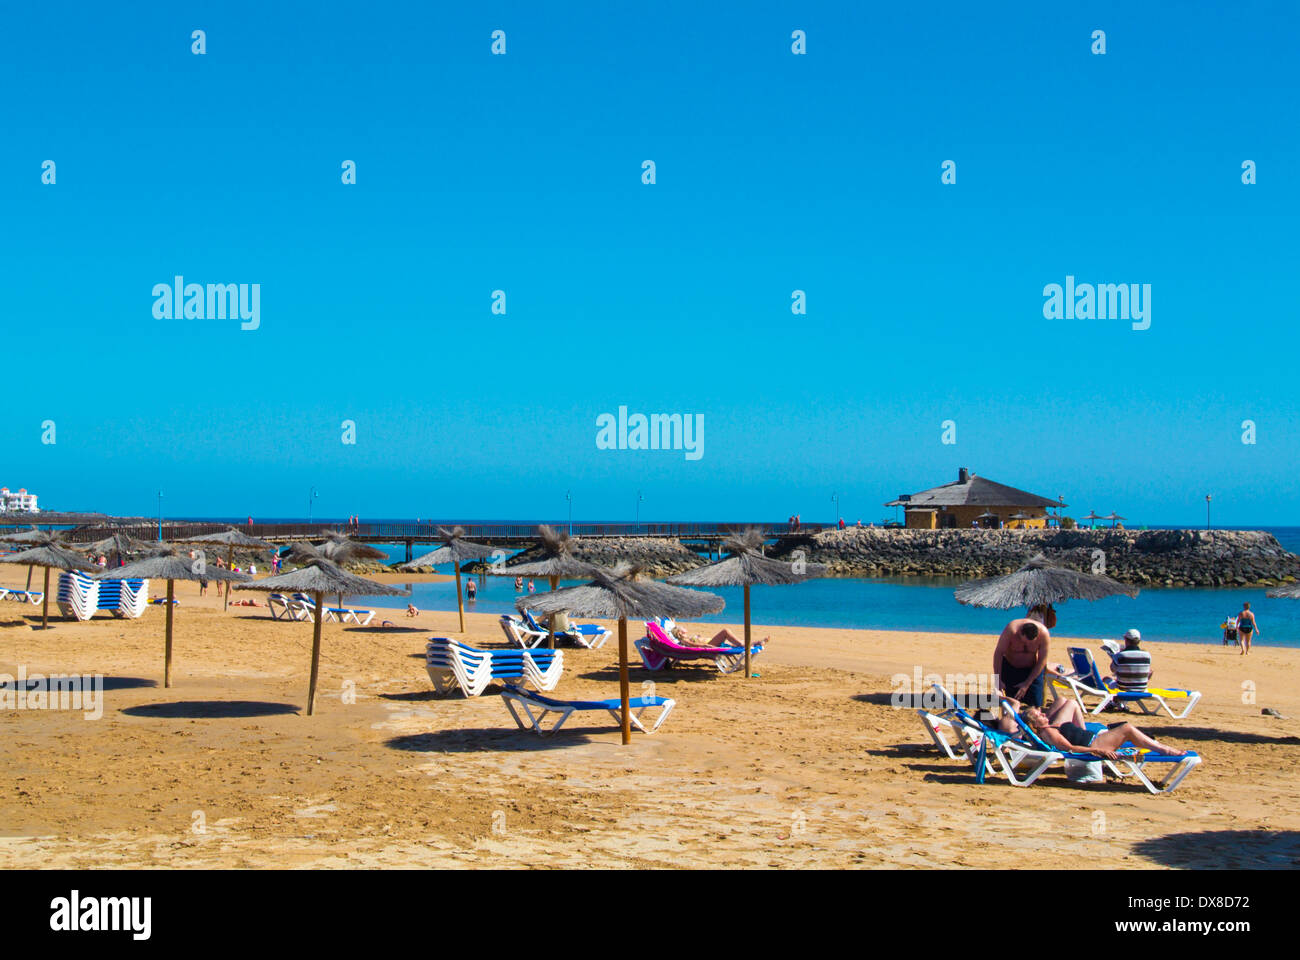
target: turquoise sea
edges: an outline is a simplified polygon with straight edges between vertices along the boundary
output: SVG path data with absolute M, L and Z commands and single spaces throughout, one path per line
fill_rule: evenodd
M 754 587 L 751 594 L 752 619 L 756 624 L 952 632 L 996 633 L 1013 612 L 971 608 L 957 604 L 952 591 L 961 581 L 947 578 L 827 578 L 787 587 Z M 1058 634 L 1098 639 L 1118 636 L 1131 627 L 1137 627 L 1147 639 L 1221 643 L 1220 622 L 1241 609 L 1242 601 L 1250 601 L 1260 623 L 1259 643 L 1300 647 L 1300 600 L 1265 599 L 1265 589 L 1147 588 L 1135 598 L 1116 597 L 1094 602 L 1074 601 L 1058 606 Z M 482 613 L 514 613 L 515 590 L 512 577 L 482 577 L 478 598 L 468 609 Z M 455 610 L 455 584 L 445 583 L 413 583 L 411 601 L 419 608 Z M 738 622 L 743 614 L 741 588 L 716 589 L 728 604 L 723 612 L 703 619 L 708 622 Z M 1286 549 L 1300 553 L 1300 528 L 1262 528 L 1273 534 Z M 395 606 L 405 602 L 394 598 L 356 598 L 356 603 Z M 380 545 L 396 562 L 404 559 L 404 545 Z M 547 590 L 546 581 L 537 581 L 538 591 Z

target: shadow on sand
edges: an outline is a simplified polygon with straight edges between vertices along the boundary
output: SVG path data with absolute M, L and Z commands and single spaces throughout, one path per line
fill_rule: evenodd
M 707 664 L 707 670 L 702 668 L 680 667 L 669 670 L 652 672 L 639 665 L 629 667 L 629 684 L 637 686 L 645 682 L 649 681 L 661 686 L 682 682 L 692 682 L 718 680 L 725 681 L 729 678 L 719 673 L 712 664 Z M 616 664 L 578 674 L 578 678 L 613 684 L 618 684 L 620 679 L 619 669 Z M 743 680 L 743 670 L 731 676 L 738 680 Z M 612 695 L 618 695 L 616 689 Z
M 1167 834 L 1138 841 L 1133 847 L 1134 852 L 1165 866 L 1195 869 L 1294 869 L 1300 866 L 1300 831 L 1224 830 Z
M 1300 745 L 1300 736 L 1290 735 L 1271 735 L 1232 731 L 1201 727 L 1188 727 L 1176 725 L 1157 726 L 1151 723 L 1156 717 L 1141 717 L 1107 713 L 1098 718 L 1113 723 L 1120 719 L 1127 719 L 1144 732 L 1158 739 L 1172 741 L 1219 742 L 1231 744 L 1271 744 Z
M 567 726 L 553 736 L 539 736 L 531 731 L 500 727 L 458 729 L 394 737 L 385 742 L 389 748 L 411 752 L 489 753 L 508 752 L 536 752 L 571 747 L 577 744 L 590 742 L 589 736 L 579 728 L 572 730 Z
M 232 718 L 251 718 L 300 713 L 300 708 L 291 704 L 255 701 L 176 701 L 167 703 L 147 704 L 122 709 L 121 713 L 132 716 L 152 718 L 187 719 Z

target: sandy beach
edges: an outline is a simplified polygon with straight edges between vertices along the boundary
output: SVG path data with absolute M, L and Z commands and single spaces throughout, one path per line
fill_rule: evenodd
M 997 781 L 977 786 L 969 766 L 942 757 L 929 746 L 913 711 L 890 706 L 892 675 L 987 672 L 995 637 L 971 635 L 756 627 L 756 637 L 773 636 L 750 681 L 702 667 L 652 675 L 634 666 L 633 689 L 649 678 L 678 706 L 660 732 L 623 747 L 612 721 L 578 715 L 554 738 L 518 731 L 492 689 L 477 699 L 435 696 L 424 670 L 424 641 L 456 629 L 455 612 L 388 613 L 393 629 L 325 624 L 317 713 L 304 715 L 312 625 L 271 620 L 265 607 L 220 609 L 220 600 L 178 582 L 173 687 L 163 689 L 163 610 L 152 606 L 140 620 L 53 621 L 49 631 L 38 630 L 40 607 L 0 603 L 0 672 L 103 674 L 106 688 L 102 719 L 70 711 L 0 711 L 7 785 L 0 800 L 0 866 L 7 867 L 944 867 L 1295 867 L 1300 829 L 1295 770 L 1300 758 L 1300 650 L 1259 647 L 1248 659 L 1220 646 L 1150 642 L 1158 679 L 1201 690 L 1205 697 L 1186 721 L 1142 717 L 1138 724 L 1171 744 L 1199 751 L 1205 760 L 1172 796 L 1152 796 L 1136 784 L 1071 785 L 1057 772 L 1028 790 Z M 617 695 L 617 645 L 594 651 L 567 649 L 557 697 L 604 697 Z M 467 641 L 486 646 L 504 642 L 495 615 L 469 613 Z M 1054 642 L 1053 660 L 1062 659 L 1069 630 L 1067 606 Z M 0 571 L 0 582 L 22 585 L 25 569 Z M 1255 703 L 1242 703 L 1247 681 L 1255 687 Z

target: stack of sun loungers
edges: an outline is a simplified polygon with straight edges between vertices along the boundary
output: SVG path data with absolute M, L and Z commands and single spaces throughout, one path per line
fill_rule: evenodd
M 448 638 L 432 638 L 426 646 L 426 669 L 435 688 L 440 694 L 458 690 L 467 698 L 479 696 L 491 683 L 531 684 L 541 690 L 553 690 L 563 672 L 563 650 L 481 650 Z
M 646 636 L 634 643 L 647 670 L 656 671 L 669 668 L 687 662 L 701 660 L 711 661 L 721 673 L 727 674 L 744 667 L 744 647 L 735 646 L 697 646 L 682 644 L 671 636 L 672 621 L 646 621 Z M 763 644 L 751 644 L 751 658 L 763 652 Z
M 97 611 L 106 610 L 119 617 L 137 618 L 142 615 L 148 604 L 148 580 L 95 580 L 74 572 L 60 573 L 58 584 L 57 602 L 62 614 L 81 620 L 89 620 Z
M 1127 744 L 1116 751 L 1117 760 L 1103 759 L 1094 754 L 1059 749 L 1046 744 L 1006 701 L 1002 700 L 1002 708 L 1013 720 L 1017 729 L 1013 735 L 984 723 L 965 710 L 947 690 L 935 683 L 934 689 L 945 706 L 936 712 L 917 709 L 922 722 L 937 747 L 951 757 L 968 760 L 975 769 L 977 783 L 1000 774 L 1014 786 L 1031 786 L 1052 767 L 1072 763 L 1102 763 L 1117 778 L 1133 777 L 1153 794 L 1172 792 L 1201 762 L 1199 755 L 1190 751 L 1180 754 L 1162 755 Z M 953 749 L 947 735 L 955 736 L 959 749 Z M 1103 724 L 1088 723 L 1089 729 L 1105 729 Z M 1149 774 L 1162 769 L 1165 775 L 1156 779 Z

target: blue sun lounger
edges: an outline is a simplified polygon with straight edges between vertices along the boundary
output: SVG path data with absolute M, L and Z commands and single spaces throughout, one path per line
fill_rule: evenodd
M 516 684 L 530 683 L 542 690 L 549 690 L 555 687 L 563 673 L 563 650 L 481 650 L 451 639 L 434 637 L 426 645 L 426 670 L 436 690 L 441 694 L 459 689 L 466 698 L 479 696 L 493 681 Z
M 1145 714 L 1156 715 L 1161 708 L 1171 719 L 1183 719 L 1189 714 L 1201 697 L 1201 692 L 1180 689 L 1150 688 L 1146 690 L 1124 690 L 1114 685 L 1106 684 L 1089 650 L 1081 647 L 1068 647 L 1068 652 L 1075 673 L 1059 678 L 1053 677 L 1052 693 L 1056 697 L 1062 689 L 1067 689 L 1086 713 L 1098 714 L 1112 704 L 1134 704 Z M 1170 705 L 1170 701 L 1184 703 L 1182 711 L 1176 714 Z M 1096 705 L 1090 709 L 1084 698 L 1098 698 Z
M 611 634 L 610 630 L 595 624 L 583 624 L 571 623 L 569 630 L 555 633 L 556 638 L 564 641 L 571 642 L 589 649 L 598 649 L 603 646 Z M 524 620 L 531 631 L 540 631 L 544 636 L 548 632 L 546 627 L 541 624 L 530 610 L 524 609 L 523 614 Z
M 1131 772 L 1152 794 L 1171 793 L 1202 760 L 1197 753 L 1190 751 L 1180 754 L 1159 754 L 1127 744 L 1116 750 L 1117 760 L 1105 760 L 1094 754 L 1059 750 L 1045 743 L 1004 698 L 1001 709 L 1008 712 L 1019 729 L 1026 755 L 1043 755 L 1050 753 L 1062 760 L 1073 760 L 1092 763 L 1101 761 L 1120 778 Z M 1153 781 L 1144 769 L 1151 764 L 1169 767 L 1163 778 Z M 1047 762 L 1039 768 L 1038 773 L 1052 764 Z M 1100 725 L 1089 724 L 1089 730 Z M 1024 786 L 1037 778 L 1036 774 Z
M 617 722 L 621 722 L 621 700 L 617 698 L 588 701 L 562 701 L 543 696 L 509 684 L 502 690 L 502 698 L 521 731 L 530 728 L 540 735 L 548 735 L 557 732 L 574 712 L 607 711 Z M 630 726 L 648 734 L 655 733 L 664 722 L 675 705 L 675 701 L 666 697 L 651 696 L 630 698 Z M 649 730 L 642 723 L 641 716 L 646 710 L 657 706 L 661 711 Z M 559 717 L 549 729 L 543 727 L 546 716 L 553 713 Z

